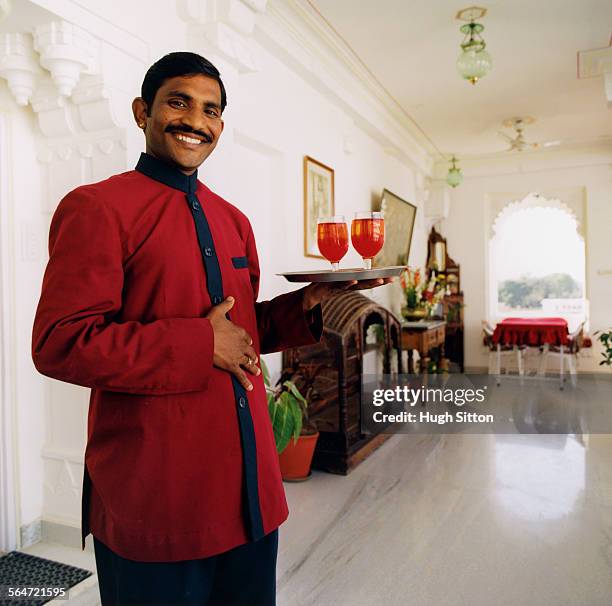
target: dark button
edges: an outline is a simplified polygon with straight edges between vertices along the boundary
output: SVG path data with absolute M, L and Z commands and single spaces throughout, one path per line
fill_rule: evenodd
M 240 407 L 243 408 L 246 406 L 246 399 L 242 396 L 241 395 L 238 402 Z
M 210 247 L 206 247 L 205 246 L 204 251 L 205 256 L 210 257 L 212 256 L 213 252 L 211 248 Z
M 222 301 L 221 297 L 217 295 L 214 295 L 212 299 L 213 304 L 217 305 L 218 304 Z
M 191 205 L 192 205 L 193 210 L 200 210 L 200 205 L 198 201 L 197 200 L 193 200 Z

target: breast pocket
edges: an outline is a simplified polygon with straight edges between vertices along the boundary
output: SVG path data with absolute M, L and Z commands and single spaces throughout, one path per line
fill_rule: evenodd
M 250 276 L 248 258 L 247 256 L 236 256 L 231 258 L 232 267 L 231 276 L 227 276 L 227 285 L 228 293 L 236 296 L 244 300 L 252 300 L 253 296 L 252 286 Z M 233 292 L 229 292 L 230 288 Z
M 248 268 L 248 258 L 245 256 L 242 256 L 238 257 L 232 257 L 232 264 L 235 269 L 243 269 Z

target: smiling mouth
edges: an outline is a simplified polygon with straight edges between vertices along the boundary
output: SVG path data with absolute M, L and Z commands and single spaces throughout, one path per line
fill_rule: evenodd
M 197 146 L 207 142 L 202 139 L 195 138 L 185 134 L 181 133 L 174 132 L 172 133 L 173 137 L 182 142 L 191 146 Z

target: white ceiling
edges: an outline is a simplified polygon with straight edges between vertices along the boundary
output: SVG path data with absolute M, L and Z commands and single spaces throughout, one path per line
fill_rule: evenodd
M 464 156 L 501 152 L 508 146 L 497 134 L 503 120 L 512 116 L 532 115 L 537 121 L 524 130 L 528 141 L 561 140 L 566 147 L 612 140 L 612 109 L 607 109 L 603 78 L 577 79 L 577 51 L 609 46 L 612 30 L 612 0 L 487 0 L 477 5 L 488 9 L 488 13 L 481 21 L 485 28 L 483 35 L 493 62 L 492 71 L 474 86 L 461 79 L 455 66 L 463 36 L 458 29 L 463 23 L 454 19 L 457 11 L 472 5 L 466 0 L 378 0 L 374 2 L 356 2 L 352 0 L 309 0 L 373 73 L 378 80 L 425 132 L 442 153 Z

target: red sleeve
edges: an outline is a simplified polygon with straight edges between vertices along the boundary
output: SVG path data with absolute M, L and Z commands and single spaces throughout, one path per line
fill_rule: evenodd
M 304 288 L 280 295 L 269 301 L 255 303 L 259 339 L 262 354 L 275 352 L 294 347 L 316 343 L 320 340 L 323 328 L 321 306 L 319 305 L 305 312 L 303 306 Z M 251 228 L 247 241 L 247 254 L 249 265 L 249 269 L 255 300 L 257 300 L 260 274 L 257 252 L 253 233 Z
M 119 227 L 110 210 L 89 191 L 82 188 L 69 193 L 60 203 L 51 222 L 49 241 L 50 258 L 44 275 L 41 295 L 33 325 L 32 356 L 38 372 L 53 378 L 78 385 L 106 390 L 151 395 L 160 395 L 203 390 L 206 386 L 213 363 L 214 342 L 212 326 L 206 318 L 187 318 L 165 319 L 144 323 L 135 321 L 117 322 L 113 320 L 121 308 L 124 283 L 122 244 Z

